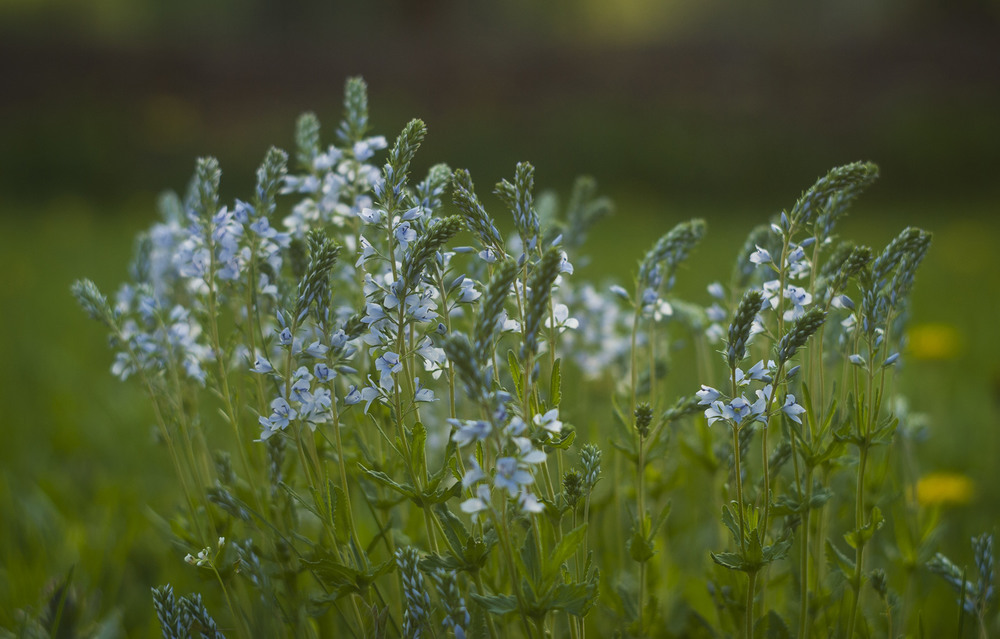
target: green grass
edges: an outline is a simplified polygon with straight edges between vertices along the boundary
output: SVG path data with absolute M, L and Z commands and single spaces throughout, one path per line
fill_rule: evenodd
M 155 442 L 151 412 L 135 383 L 120 383 L 109 374 L 111 357 L 101 326 L 87 319 L 68 293 L 71 281 L 86 275 L 107 291 L 123 280 L 134 234 L 152 222 L 152 198 L 136 212 L 99 213 L 79 202 L 8 213 L 0 244 L 0 331 L 5 368 L 3 425 L 5 441 L 0 450 L 0 627 L 17 628 L 15 609 L 38 608 L 55 583 L 75 566 L 72 581 L 85 619 L 109 619 L 109 626 L 134 635 L 156 634 L 149 588 L 171 580 L 181 593 L 198 588 L 182 561 L 185 550 L 173 548 L 156 515 L 170 516 L 176 491 L 167 455 Z M 1000 446 L 1000 336 L 993 307 L 1000 294 L 1000 261 L 993 245 L 1000 232 L 994 202 L 882 207 L 866 202 L 856 207 L 841 233 L 879 248 L 905 225 L 918 225 L 936 234 L 930 253 L 920 270 L 914 294 L 913 324 L 949 326 L 958 337 L 957 348 L 941 359 L 909 359 L 902 379 L 913 409 L 930 415 L 930 434 L 917 453 L 922 471 L 947 470 L 968 474 L 977 485 L 972 502 L 948 511 L 940 545 L 956 562 L 969 562 L 968 537 L 995 526 L 1000 506 L 1000 490 L 991 479 Z M 676 295 L 705 301 L 704 283 L 728 275 L 733 256 L 751 225 L 771 211 L 756 209 L 694 207 L 619 198 L 616 219 L 604 222 L 592 235 L 592 263 L 575 277 L 579 282 L 609 272 L 623 281 L 653 240 L 681 220 L 700 215 L 710 223 L 707 239 L 678 276 Z M 955 609 L 944 585 L 925 580 L 947 611 Z M 665 576 L 666 584 L 691 591 L 704 587 Z M 692 531 L 669 528 L 669 533 L 682 536 Z M 678 371 L 668 383 L 685 379 Z

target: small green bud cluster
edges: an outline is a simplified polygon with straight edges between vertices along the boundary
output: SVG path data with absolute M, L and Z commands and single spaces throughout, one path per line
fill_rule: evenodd
M 756 289 L 746 291 L 738 306 L 730 325 L 726 353 L 728 366 L 733 371 L 746 356 L 746 349 L 753 323 L 764 301 L 762 292 Z
M 213 157 L 198 158 L 194 180 L 188 198 L 187 207 L 192 210 L 203 220 L 209 220 L 218 211 L 219 189 L 221 177 L 221 170 L 217 159 Z
M 287 153 L 275 147 L 271 147 L 268 151 L 262 164 L 257 171 L 257 183 L 255 193 L 255 199 L 253 203 L 258 215 L 269 217 L 274 211 L 276 206 L 275 199 L 287 172 L 287 164 L 288 158 Z
M 562 257 L 559 251 L 551 246 L 543 255 L 530 276 L 528 284 L 530 289 L 527 294 L 525 316 L 524 337 L 526 350 L 531 353 L 536 353 L 538 349 L 538 335 L 543 319 L 549 312 L 548 306 L 552 291 L 552 287 L 559 274 Z
M 431 227 L 413 243 L 412 249 L 402 264 L 402 275 L 408 291 L 417 284 L 420 277 L 434 256 L 444 245 L 448 241 L 464 227 L 461 217 L 451 216 L 442 219 Z
M 834 168 L 821 178 L 801 196 L 792 209 L 790 217 L 793 222 L 805 225 L 827 210 L 831 198 L 840 198 L 845 200 L 836 208 L 842 213 L 857 194 L 878 177 L 878 166 L 869 162 L 856 162 L 850 164 Z M 833 219 L 825 222 L 832 226 Z
M 601 450 L 595 444 L 585 444 L 581 450 L 581 464 L 583 468 L 583 481 L 588 490 L 592 490 L 600 478 L 601 470 Z
M 478 401 L 484 399 L 488 392 L 488 384 L 483 371 L 480 367 L 479 358 L 465 334 L 455 333 L 444 342 L 443 348 L 449 361 L 454 365 L 459 377 L 464 382 L 468 396 L 472 399 Z
M 408 546 L 396 550 L 396 562 L 399 569 L 406 604 L 404 616 L 403 633 L 404 637 L 418 637 L 424 629 L 428 627 L 430 619 L 431 603 L 419 565 L 419 556 L 417 550 L 412 547 Z
M 360 77 L 351 77 L 345 82 L 344 116 L 337 132 L 338 138 L 345 143 L 352 143 L 362 139 L 368 129 L 368 116 L 367 83 Z
M 478 238 L 483 246 L 500 256 L 504 255 L 504 242 L 492 219 L 485 210 L 475 193 L 475 188 L 468 170 L 460 169 L 454 172 L 452 180 L 453 190 L 453 201 L 462 213 L 469 228 Z
M 792 358 L 797 350 L 805 345 L 806 341 L 818 330 L 825 320 L 826 314 L 820 307 L 813 307 L 797 319 L 790 330 L 779 341 L 777 347 L 777 354 L 779 366 Z
M 299 283 L 297 299 L 295 309 L 295 317 L 301 319 L 306 311 L 315 304 L 317 318 L 321 321 L 325 320 L 330 294 L 330 273 L 342 248 L 320 230 L 311 230 L 307 237 L 310 256 L 305 276 Z
M 537 243 L 540 228 L 539 219 L 534 206 L 533 194 L 534 184 L 534 168 L 529 162 L 519 162 L 515 169 L 515 176 L 513 184 L 505 179 L 497 183 L 494 192 L 508 207 L 513 214 L 516 228 L 522 240 L 526 252 L 534 249 Z
M 493 343 L 496 337 L 496 328 L 516 277 L 518 269 L 517 264 L 511 260 L 506 260 L 495 271 L 482 296 L 480 304 L 480 311 L 474 328 L 474 344 L 475 352 L 480 354 L 480 363 L 483 368 L 488 365 L 488 361 L 483 360 L 492 349 Z
M 869 247 L 864 246 L 851 247 L 849 252 L 842 261 L 833 281 L 833 290 L 838 291 L 843 290 L 849 281 L 860 273 L 871 261 L 873 257 L 873 252 Z
M 450 631 L 457 637 L 465 636 L 465 632 L 472 620 L 465 604 L 465 600 L 461 593 L 455 572 L 439 568 L 429 573 L 430 578 L 436 588 L 444 613 L 442 624 L 445 630 Z
M 71 291 L 74 297 L 90 318 L 99 321 L 107 327 L 113 329 L 117 324 L 117 319 L 106 299 L 93 282 L 88 279 L 82 279 L 75 282 L 71 287 Z
M 704 236 L 707 226 L 703 219 L 693 219 L 679 224 L 659 239 L 646 255 L 640 266 L 639 275 L 640 291 L 650 288 L 658 290 L 660 281 L 669 281 L 676 267 L 681 263 Z M 664 268 L 661 273 L 661 264 Z
M 915 227 L 908 227 L 890 242 L 874 262 L 871 269 L 871 278 L 873 282 L 882 283 L 890 272 L 894 270 L 905 256 L 925 251 L 931 237 L 927 232 Z
M 641 438 L 645 439 L 648 435 L 650 430 L 650 426 L 652 422 L 652 407 L 647 403 L 640 403 L 634 411 L 635 423 L 635 427 Z
M 316 115 L 311 112 L 301 114 L 296 123 L 295 138 L 297 153 L 296 158 L 300 168 L 307 173 L 313 172 L 313 163 L 320 150 L 320 124 Z
M 154 608 L 165 639 L 187 639 L 195 628 L 203 639 L 224 639 L 224 636 L 204 605 L 200 594 L 196 594 L 176 600 L 171 585 L 152 588 L 152 593 Z
M 408 176 L 410 164 L 426 135 L 426 126 L 420 119 L 414 119 L 407 124 L 399 135 L 394 146 L 390 151 L 388 160 L 383 169 L 384 184 L 375 191 L 378 199 L 390 213 L 403 198 L 403 187 L 406 183 Z
M 572 507 L 576 506 L 585 489 L 583 475 L 577 470 L 572 470 L 565 473 L 563 477 L 563 485 L 564 493 L 567 503 Z

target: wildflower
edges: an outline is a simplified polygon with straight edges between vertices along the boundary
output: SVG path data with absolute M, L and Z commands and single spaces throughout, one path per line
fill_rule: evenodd
M 759 389 L 755 391 L 757 399 L 751 406 L 750 413 L 756 421 L 766 423 L 766 417 L 764 413 L 771 398 L 773 388 L 771 384 L 767 384 L 763 389 Z
M 489 422 L 482 420 L 467 420 L 449 419 L 446 421 L 457 429 L 452 436 L 452 440 L 461 447 L 465 446 L 476 441 L 484 441 L 493 430 Z
M 916 484 L 915 497 L 920 504 L 925 506 L 942 505 L 957 505 L 966 504 L 970 502 L 974 493 L 974 484 L 966 475 L 948 472 L 934 472 L 921 477 Z
M 416 231 L 412 229 L 409 222 L 403 222 L 397 226 L 393 234 L 401 249 L 405 251 L 410 243 L 416 240 L 417 236 Z
M 785 297 L 791 301 L 793 308 L 785 312 L 783 317 L 787 322 L 801 317 L 805 311 L 805 306 L 809 305 L 812 301 L 812 296 L 804 288 L 791 285 L 787 285 L 785 293 Z
M 701 390 L 696 392 L 696 395 L 699 399 L 699 404 L 704 405 L 709 405 L 715 402 L 722 394 L 714 388 L 705 385 L 701 385 Z
M 470 455 L 469 460 L 469 466 L 462 478 L 462 484 L 463 488 L 467 489 L 486 478 L 485 472 L 483 471 L 475 457 Z
M 331 380 L 336 376 L 336 372 L 331 370 L 326 363 L 320 362 L 315 365 L 313 370 L 315 379 L 319 382 L 324 383 Z
M 769 252 L 757 244 L 755 252 L 751 254 L 749 259 L 751 263 L 758 265 L 766 264 L 773 262 Z
M 259 357 L 255 359 L 253 367 L 250 369 L 254 372 L 261 373 L 268 373 L 273 371 L 273 368 L 271 364 L 267 359 L 262 357 Z
M 747 373 L 747 377 L 752 380 L 761 381 L 770 381 L 772 373 L 776 365 L 774 360 L 768 360 L 766 364 L 765 364 L 764 360 L 759 360 Z
M 512 457 L 501 457 L 496 460 L 496 474 L 494 478 L 494 487 L 498 489 L 506 489 L 511 497 L 515 497 L 520 491 L 521 487 L 533 483 L 533 477 L 528 471 L 521 468 L 516 458 Z
M 470 303 L 480 298 L 481 294 L 475 287 L 475 281 L 462 275 L 461 274 L 458 286 L 460 290 L 457 301 L 460 303 Z
M 359 216 L 366 224 L 378 224 L 385 215 L 385 212 L 379 209 L 364 208 L 360 211 Z
M 533 423 L 537 426 L 555 435 L 560 433 L 562 428 L 562 423 L 558 418 L 558 408 L 547 411 L 544 415 L 536 414 L 533 419 Z
M 793 421 L 800 424 L 802 423 L 799 415 L 807 410 L 796 402 L 794 394 L 787 394 L 784 405 L 782 406 L 782 410 L 787 417 Z
M 464 501 L 460 505 L 460 509 L 464 512 L 470 514 L 475 514 L 480 512 L 489 508 L 490 494 L 489 487 L 485 484 L 478 484 L 475 491 L 475 496 Z
M 520 493 L 517 500 L 522 512 L 533 514 L 543 512 L 544 508 L 543 504 L 539 502 L 535 495 L 525 490 Z
M 376 369 L 380 374 L 379 385 L 387 392 L 391 392 L 394 387 L 394 382 L 392 375 L 402 370 L 402 363 L 399 358 L 399 355 L 390 351 L 385 353 L 376 359 L 375 364 Z
M 285 398 L 279 397 L 271 401 L 272 414 L 267 418 L 262 416 L 258 419 L 260 424 L 270 431 L 262 434 L 262 439 L 265 439 L 278 430 L 283 430 L 289 425 L 290 421 L 296 418 L 298 414 L 296 410 L 291 407 Z
M 526 464 L 538 464 L 544 462 L 546 458 L 546 454 L 542 451 L 535 448 L 531 440 L 526 437 L 514 437 L 513 441 L 518 448 L 517 457 L 520 462 Z
M 707 289 L 709 294 L 715 299 L 720 300 L 724 298 L 725 294 L 724 288 L 720 282 L 716 281 L 708 285 Z
M 436 401 L 433 390 L 423 387 L 419 378 L 415 376 L 414 381 L 414 402 L 431 402 Z
M 577 329 L 579 326 L 579 320 L 569 317 L 569 310 L 566 304 L 555 304 L 553 311 L 555 326 L 559 328 L 561 332 L 566 329 Z M 546 318 L 545 322 L 545 326 L 551 328 L 553 318 Z

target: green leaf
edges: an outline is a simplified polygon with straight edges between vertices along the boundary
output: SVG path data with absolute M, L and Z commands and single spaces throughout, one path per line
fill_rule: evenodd
M 523 575 L 537 585 L 540 580 L 542 572 L 542 560 L 538 553 L 538 548 L 535 542 L 533 533 L 530 531 L 525 535 L 520 554 L 515 556 Z
M 849 532 L 844 535 L 844 539 L 852 548 L 856 548 L 860 545 L 866 544 L 884 524 L 884 519 L 879 508 L 875 506 L 872 508 L 870 520 L 860 528 Z
M 728 569 L 747 572 L 748 565 L 740 555 L 736 553 L 726 552 L 722 552 L 718 553 L 710 553 L 713 560 L 716 563 Z
M 427 432 L 422 423 L 418 421 L 414 425 L 411 431 L 411 461 L 414 472 L 419 479 L 416 481 L 421 482 L 427 477 L 426 458 L 425 451 L 427 436 Z
M 652 526 L 648 533 L 651 540 L 654 537 L 665 522 L 669 515 L 671 510 L 671 502 L 668 501 L 654 521 Z
M 592 579 L 584 582 L 564 583 L 557 585 L 547 602 L 547 608 L 552 611 L 561 610 L 578 617 L 582 617 L 586 615 L 596 602 L 598 591 L 596 574 Z
M 551 374 L 550 385 L 550 399 L 552 407 L 559 407 L 561 400 L 561 358 L 557 358 L 554 363 Z
M 521 368 L 516 356 L 513 351 L 509 349 L 507 355 L 508 367 L 514 383 L 517 393 L 518 400 L 523 400 L 524 388 Z
M 547 443 L 546 446 L 556 449 L 568 450 L 576 439 L 576 430 L 565 429 L 561 434 L 560 439 Z
M 396 491 L 412 500 L 418 500 L 418 495 L 410 484 L 400 484 L 396 482 L 383 472 L 371 470 L 360 464 L 357 466 L 363 473 L 373 480 L 383 485 Z
M 741 534 L 739 524 L 733 513 L 733 508 L 737 507 L 734 501 L 732 505 L 724 505 L 722 513 L 722 522 L 730 532 L 736 545 L 738 546 L 742 545 L 743 541 L 741 538 Z
M 335 535 L 337 528 L 336 521 L 337 505 L 338 501 L 337 490 L 332 481 L 328 478 L 324 486 L 322 491 L 315 488 L 310 488 L 316 509 L 310 509 Z
M 440 522 L 447 541 L 450 547 L 456 554 L 460 553 L 465 543 L 463 540 L 468 540 L 469 536 L 468 532 L 463 523 L 445 504 L 442 503 L 433 505 L 432 511 Z
M 542 580 L 543 584 L 548 583 L 558 576 L 560 566 L 574 554 L 586 536 L 588 524 L 584 523 L 564 535 L 549 555 L 543 559 Z
M 754 626 L 753 633 L 755 639 L 791 639 L 791 634 L 787 625 L 783 619 L 772 609 L 768 614 L 758 620 Z
M 515 597 L 510 595 L 482 595 L 475 593 L 470 593 L 471 598 L 478 603 L 487 611 L 493 614 L 502 615 L 512 613 L 518 609 L 517 601 Z
M 837 569 L 841 571 L 846 578 L 852 578 L 855 568 L 854 561 L 841 552 L 829 539 L 826 543 L 826 553 L 828 562 L 832 563 Z
M 634 529 L 630 538 L 627 543 L 630 555 L 633 560 L 640 563 L 645 563 L 654 556 L 655 552 L 652 544 L 641 532 L 638 528 Z
M 324 520 L 324 516 L 317 510 L 316 506 L 321 500 L 316 499 L 316 492 L 312 493 L 314 498 L 313 503 L 309 503 L 289 486 L 283 482 L 280 482 L 279 485 L 287 494 L 322 521 Z

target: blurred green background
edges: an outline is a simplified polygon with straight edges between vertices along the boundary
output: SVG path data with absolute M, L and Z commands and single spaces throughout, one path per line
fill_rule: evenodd
M 597 229 L 593 264 L 579 276 L 608 272 L 624 279 L 652 239 L 686 217 L 706 217 L 709 239 L 680 279 L 681 290 L 704 301 L 704 285 L 725 273 L 750 227 L 786 206 L 828 168 L 861 158 L 879 162 L 884 176 L 859 203 L 841 234 L 879 247 L 906 225 L 920 225 L 936 233 L 914 293 L 915 340 L 903 377 L 913 410 L 929 414 L 930 434 L 918 452 L 923 471 L 961 472 L 975 483 L 971 502 L 946 507 L 941 548 L 960 563 L 969 561 L 968 537 L 996 527 L 1000 505 L 995 462 L 1000 452 L 1000 338 L 996 327 L 1000 280 L 1000 4 L 996 0 L 764 1 L 739 6 L 719 0 L 556 0 L 552 2 L 432 0 L 348 2 L 236 0 L 154 2 L 130 0 L 0 0 L 0 353 L 4 366 L 0 490 L 0 626 L 13 627 L 18 609 L 37 611 L 69 569 L 84 620 L 143 635 L 153 629 L 148 587 L 170 580 L 183 592 L 196 587 L 176 548 L 176 566 L 163 561 L 164 538 L 155 513 L 170 513 L 172 472 L 152 436 L 151 417 L 136 386 L 113 380 L 103 332 L 76 308 L 67 290 L 73 279 L 87 275 L 108 291 L 124 278 L 133 235 L 155 221 L 154 197 L 163 188 L 183 189 L 198 156 L 214 155 L 222 162 L 224 199 L 248 194 L 256 166 L 271 143 L 289 149 L 296 115 L 314 109 L 330 131 L 339 117 L 343 79 L 354 74 L 369 80 L 373 128 L 391 138 L 410 117 L 422 117 L 430 129 L 416 171 L 440 161 L 470 169 L 482 192 L 525 158 L 536 164 L 538 183 L 566 194 L 575 175 L 591 173 L 618 204 L 617 218 Z

